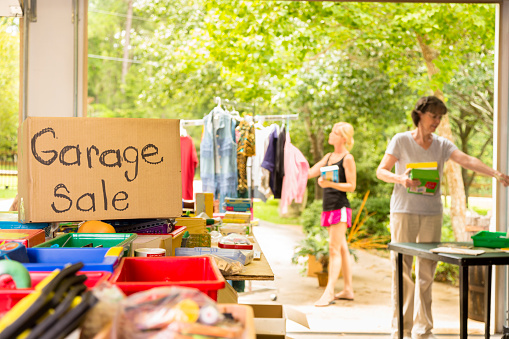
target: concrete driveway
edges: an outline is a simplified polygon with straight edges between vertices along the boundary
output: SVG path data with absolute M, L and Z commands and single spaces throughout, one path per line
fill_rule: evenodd
M 312 305 L 320 297 L 324 287 L 318 287 L 317 278 L 300 275 L 301 266 L 290 263 L 294 248 L 303 237 L 300 225 L 279 225 L 261 221 L 259 226 L 254 227 L 254 234 L 268 260 L 275 275 L 275 282 L 251 282 L 252 293 L 248 292 L 239 294 L 239 303 L 279 303 L 290 306 L 306 314 L 309 324 L 310 330 L 291 321 L 287 321 L 287 331 L 292 338 L 389 338 L 391 317 L 390 300 L 391 273 L 390 260 L 358 249 L 358 262 L 353 264 L 353 279 L 355 291 L 355 301 L 339 301 L 333 306 L 317 308 Z M 435 334 L 439 334 L 438 338 L 459 337 L 459 289 L 443 283 L 434 283 L 433 292 L 433 312 L 435 328 Z M 484 323 L 469 320 L 468 328 L 469 336 L 476 337 L 484 333 Z M 341 290 L 343 284 L 341 277 L 336 286 L 337 291 Z M 275 302 L 270 299 L 273 294 L 278 295 Z M 246 292 L 249 288 L 249 283 L 246 283 Z

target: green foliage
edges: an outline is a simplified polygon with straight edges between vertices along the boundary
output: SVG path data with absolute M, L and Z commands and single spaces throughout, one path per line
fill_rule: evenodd
M 11 18 L 0 18 L 0 57 L 0 151 L 0 159 L 4 159 L 12 157 L 17 151 L 17 134 L 18 118 L 19 96 L 19 35 L 17 19 Z
M 392 186 L 376 179 L 375 171 L 384 153 L 388 140 L 396 133 L 413 127 L 409 114 L 417 97 L 438 89 L 443 91 L 450 110 L 451 124 L 460 148 L 490 163 L 492 128 L 493 84 L 495 6 L 487 4 L 442 4 L 386 3 L 237 1 L 223 0 L 139 0 L 134 2 L 134 15 L 129 53 L 130 64 L 125 83 L 121 83 L 121 62 L 96 58 L 89 58 L 89 96 L 92 102 L 90 116 L 158 117 L 163 118 L 201 118 L 215 105 L 211 98 L 218 96 L 243 103 L 247 111 L 256 114 L 276 114 L 299 113 L 299 121 L 291 124 L 292 141 L 305 155 L 312 165 L 332 148 L 327 143 L 327 135 L 336 121 L 349 121 L 355 128 L 355 145 L 352 151 L 357 163 L 358 193 L 370 190 L 372 198 L 390 196 Z M 127 3 L 123 0 L 91 0 L 89 8 L 89 54 L 122 59 L 125 42 L 125 17 L 106 13 L 126 13 Z M 433 62 L 439 71 L 430 80 L 419 43 L 431 47 L 436 54 Z M 315 198 L 313 188 L 309 187 L 309 202 Z M 467 189 L 472 175 L 464 172 Z
M 444 282 L 449 283 L 454 286 L 459 286 L 459 266 L 442 262 L 438 262 L 435 274 L 434 281 Z
M 303 239 L 300 243 L 295 249 L 294 254 L 292 258 L 292 263 L 297 264 L 299 263 L 299 258 L 304 257 L 311 255 L 315 256 L 317 261 L 321 262 L 322 268 L 324 272 L 328 271 L 329 249 L 328 233 L 326 228 L 321 227 L 321 229 L 315 228 L 311 233 L 307 234 L 305 239 Z
M 390 198 L 382 197 L 371 197 L 366 201 L 365 210 L 370 213 L 375 212 L 369 219 L 367 219 L 364 225 L 367 234 L 371 236 L 390 236 L 389 225 L 390 203 Z M 351 207 L 353 211 L 357 211 L 362 203 L 361 199 L 356 198 L 350 200 Z
M 292 258 L 292 263 L 297 264 L 299 263 L 300 258 L 310 255 L 314 255 L 317 261 L 319 261 L 322 265 L 323 272 L 328 270 L 329 247 L 329 237 L 327 228 L 320 225 L 322 207 L 322 200 L 315 200 L 304 210 L 301 216 L 301 224 L 302 224 L 305 237 L 294 250 L 294 254 Z
M 314 232 L 317 228 L 324 229 L 320 224 L 320 221 L 322 209 L 322 200 L 316 200 L 309 204 L 306 208 L 302 213 L 301 218 L 301 225 L 303 226 L 303 230 L 304 234 L 309 234 Z

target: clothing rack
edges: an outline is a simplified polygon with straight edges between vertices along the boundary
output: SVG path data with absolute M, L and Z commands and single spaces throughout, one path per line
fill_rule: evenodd
M 183 126 L 197 126 L 202 125 L 204 124 L 203 119 L 195 119 L 191 120 L 180 120 L 180 125 Z
M 290 114 L 286 115 L 255 115 L 254 118 L 255 121 L 277 120 L 297 120 L 299 116 L 299 114 Z

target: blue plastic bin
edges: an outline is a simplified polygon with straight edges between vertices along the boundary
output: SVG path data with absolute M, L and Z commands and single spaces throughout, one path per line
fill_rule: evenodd
M 79 262 L 84 262 L 84 267 L 80 270 L 85 271 L 103 271 L 112 272 L 120 262 L 124 250 L 123 247 L 113 247 L 111 248 L 28 248 L 27 251 L 29 262 L 22 264 L 30 271 L 52 271 L 56 269 L 61 269 L 68 264 L 73 264 Z
M 17 212 L 0 212 L 0 229 L 44 229 L 46 237 L 48 237 L 51 229 L 50 223 L 21 223 L 17 221 Z

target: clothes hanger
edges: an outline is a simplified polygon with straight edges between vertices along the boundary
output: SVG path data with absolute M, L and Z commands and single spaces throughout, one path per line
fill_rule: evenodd
M 188 134 L 186 130 L 183 125 L 182 121 L 180 121 L 180 136 L 184 136 L 182 137 L 188 136 Z
M 263 124 L 264 118 L 260 116 L 257 120 L 255 124 L 255 128 L 262 129 L 264 129 L 265 128 Z

